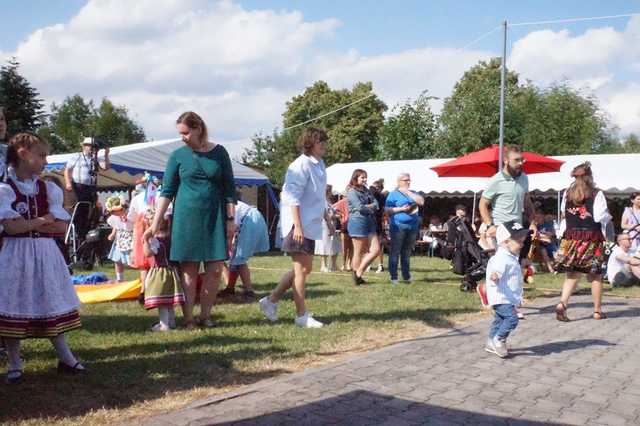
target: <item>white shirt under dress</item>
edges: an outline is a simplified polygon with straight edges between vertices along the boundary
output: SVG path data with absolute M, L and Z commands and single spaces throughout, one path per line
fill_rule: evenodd
M 302 154 L 290 164 L 285 175 L 285 181 L 282 189 L 280 210 L 281 218 L 281 233 L 283 238 L 287 236 L 294 224 L 291 207 L 299 205 L 303 234 L 306 239 L 317 240 L 322 239 L 322 229 L 324 214 L 327 202 L 325 194 L 327 177 L 324 162 L 312 156 Z
M 5 235 L 0 253 L 0 316 L 23 319 L 38 319 L 55 317 L 73 312 L 78 309 L 80 303 L 72 283 L 68 268 L 58 246 L 53 238 L 21 238 Z M 63 207 L 63 191 L 52 182 L 45 182 L 46 186 L 49 213 L 59 220 L 68 221 L 71 217 Z M 0 183 L 0 221 L 22 217 L 12 206 L 16 199 L 13 189 L 7 184 Z M 19 192 L 28 197 L 36 196 L 38 189 L 38 177 L 21 181 L 17 179 L 13 170 L 9 169 L 9 178 L 15 184 Z

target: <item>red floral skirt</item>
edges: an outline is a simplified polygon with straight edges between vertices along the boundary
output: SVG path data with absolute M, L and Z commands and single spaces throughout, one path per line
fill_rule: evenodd
M 562 272 L 577 272 L 595 274 L 601 274 L 603 270 L 604 250 L 604 238 L 601 231 L 567 230 L 564 235 L 560 243 L 559 249 L 556 253 L 554 266 L 557 271 Z

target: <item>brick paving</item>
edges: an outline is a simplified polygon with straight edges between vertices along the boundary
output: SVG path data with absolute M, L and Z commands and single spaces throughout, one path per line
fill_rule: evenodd
M 640 425 L 640 299 L 605 298 L 604 309 L 610 317 L 602 321 L 591 320 L 590 296 L 573 297 L 569 312 L 571 323 L 558 323 L 553 313 L 556 299 L 541 299 L 524 309 L 527 316 L 509 340 L 511 356 L 504 360 L 482 351 L 490 318 L 484 318 L 464 327 L 398 344 L 354 357 L 339 363 L 266 380 L 230 393 L 194 402 L 185 409 L 145 419 L 138 423 L 153 425 L 311 425 L 345 424 L 354 425 L 530 425 L 555 424 L 590 425 Z

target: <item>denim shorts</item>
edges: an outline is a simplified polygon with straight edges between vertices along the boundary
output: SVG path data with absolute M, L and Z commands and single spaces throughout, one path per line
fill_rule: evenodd
M 347 228 L 349 236 L 359 238 L 363 237 L 367 237 L 373 234 L 376 234 L 378 229 L 376 221 L 373 216 L 350 216 L 348 220 Z

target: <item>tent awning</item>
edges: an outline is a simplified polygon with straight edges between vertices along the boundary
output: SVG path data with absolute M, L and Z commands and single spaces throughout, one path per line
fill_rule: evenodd
M 358 168 L 365 170 L 368 174 L 369 183 L 381 178 L 385 179 L 385 189 L 390 190 L 396 186 L 396 178 L 401 173 L 410 173 L 412 181 L 411 185 L 412 189 L 430 194 L 440 193 L 459 194 L 484 191 L 488 178 L 440 178 L 431 168 L 450 159 L 426 159 L 422 160 L 388 161 L 378 162 L 348 163 L 335 164 L 327 168 L 327 182 L 332 185 L 334 191 L 344 192 L 354 170 Z M 637 176 L 636 171 L 640 162 L 640 154 L 602 154 L 598 155 L 556 156 L 552 158 L 564 161 L 560 172 L 529 175 L 530 190 L 543 192 L 560 191 L 568 187 L 571 182 L 570 171 L 576 166 L 586 161 L 591 162 L 595 182 L 597 186 L 606 192 L 619 194 L 628 193 L 640 190 L 640 180 Z
M 111 148 L 110 153 L 111 169 L 100 173 L 98 187 L 132 186 L 139 176 L 146 171 L 161 177 L 164 172 L 167 160 L 173 151 L 185 145 L 180 139 L 169 139 L 171 140 L 154 141 L 139 143 Z M 236 185 L 256 186 L 269 184 L 268 177 L 250 168 L 232 160 L 233 171 Z M 45 170 L 52 172 L 63 170 L 67 162 L 75 153 L 52 155 L 47 157 L 48 165 Z

